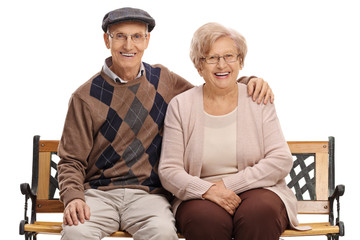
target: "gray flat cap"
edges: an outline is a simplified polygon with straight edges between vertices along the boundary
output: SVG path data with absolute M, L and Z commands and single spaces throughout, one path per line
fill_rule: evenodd
M 137 21 L 142 22 L 146 24 L 148 24 L 148 31 L 151 32 L 155 26 L 155 20 L 145 11 L 140 9 L 132 8 L 126 7 L 128 8 L 122 8 L 111 11 L 104 16 L 102 24 L 102 29 L 106 32 L 109 25 L 121 22 L 132 21 Z

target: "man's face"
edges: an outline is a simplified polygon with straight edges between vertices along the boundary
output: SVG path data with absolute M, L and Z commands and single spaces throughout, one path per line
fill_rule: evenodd
M 111 52 L 113 63 L 111 68 L 114 73 L 121 77 L 131 75 L 129 74 L 136 76 L 140 68 L 141 60 L 145 50 L 148 46 L 150 35 L 146 30 L 146 24 L 139 22 L 121 22 L 123 23 L 114 24 L 109 27 L 108 32 L 104 34 L 105 43 L 107 47 Z M 147 35 L 147 37 L 139 41 L 133 42 L 131 35 L 139 35 L 143 36 Z M 119 34 L 125 36 L 122 40 L 118 40 L 120 39 L 115 36 L 119 36 Z M 133 80 L 131 79 L 123 79 L 126 80 Z M 110 33 L 112 37 L 109 36 Z

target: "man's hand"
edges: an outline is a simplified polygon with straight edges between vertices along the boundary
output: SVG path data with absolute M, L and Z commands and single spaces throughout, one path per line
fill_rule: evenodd
M 64 225 L 68 225 L 70 226 L 79 224 L 79 221 L 84 224 L 85 220 L 90 220 L 90 209 L 89 207 L 83 200 L 79 199 L 74 199 L 67 205 L 64 211 L 63 220 Z
M 222 181 L 220 182 L 216 182 L 213 186 L 209 188 L 207 192 L 203 194 L 203 198 L 204 198 L 213 202 L 217 204 L 226 210 L 230 215 L 234 214 L 241 201 L 240 197 L 232 191 L 226 188 Z
M 247 86 L 249 96 L 252 96 L 254 102 L 257 98 L 257 103 L 260 104 L 264 99 L 264 104 L 267 104 L 270 99 L 271 104 L 272 103 L 274 102 L 274 95 L 271 89 L 266 81 L 265 81 L 261 78 L 251 78 L 248 83 Z

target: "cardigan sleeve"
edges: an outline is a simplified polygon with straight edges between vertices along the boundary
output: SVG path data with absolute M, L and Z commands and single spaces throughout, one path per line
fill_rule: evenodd
M 185 154 L 185 149 L 188 143 L 184 134 L 184 128 L 188 122 L 183 118 L 184 116 L 181 111 L 181 103 L 180 105 L 176 96 L 169 104 L 165 120 L 163 142 L 161 156 L 159 166 L 159 176 L 163 187 L 172 193 L 178 198 L 182 200 L 197 199 L 201 199 L 203 194 L 214 184 L 203 180 L 196 176 L 193 176 L 189 173 L 191 166 L 185 166 L 184 162 L 186 162 L 184 158 Z M 182 108 L 182 110 L 190 108 Z
M 236 174 L 223 178 L 223 182 L 227 188 L 233 190 L 236 194 L 252 189 L 263 187 L 268 187 L 276 185 L 280 181 L 285 178 L 291 169 L 293 162 L 291 154 L 282 132 L 279 121 L 277 117 L 275 108 L 273 104 L 269 104 L 261 106 L 262 110 L 259 115 L 260 119 L 260 123 L 257 130 L 259 139 L 259 146 L 263 156 L 253 164 L 250 164 Z M 247 149 L 243 149 L 243 151 L 247 151 Z

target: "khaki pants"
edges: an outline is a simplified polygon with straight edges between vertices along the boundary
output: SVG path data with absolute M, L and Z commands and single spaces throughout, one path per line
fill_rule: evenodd
M 161 240 L 165 240 L 178 239 L 175 226 L 175 222 L 170 205 L 166 198 L 161 195 L 155 194 L 150 194 L 142 190 L 134 189 L 123 189 L 105 191 L 90 189 L 85 191 L 85 199 L 90 208 L 91 214 L 90 219 L 83 224 L 80 223 L 76 226 L 63 226 L 62 236 L 61 240 L 101 239 L 120 229 L 128 232 L 132 235 L 134 240 L 148 240 L 152 239 Z

